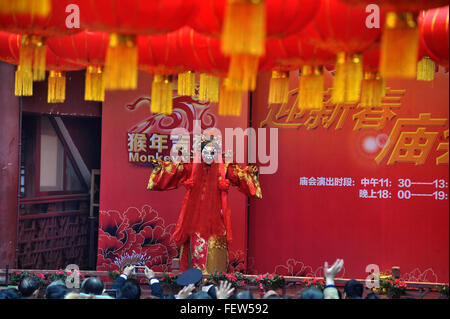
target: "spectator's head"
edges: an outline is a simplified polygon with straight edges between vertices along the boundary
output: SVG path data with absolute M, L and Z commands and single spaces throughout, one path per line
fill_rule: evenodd
M 281 299 L 281 298 L 278 293 L 273 290 L 270 290 L 268 291 L 264 294 L 263 299 Z
M 100 295 L 102 294 L 104 289 L 104 285 L 102 281 L 97 277 L 89 277 L 82 282 L 81 288 L 84 293 L 89 294 Z
M 37 298 L 37 296 L 39 292 L 40 283 L 39 282 L 36 278 L 30 277 L 25 277 L 20 283 L 18 287 L 20 293 L 23 298 Z
M 67 294 L 69 293 L 69 289 L 63 284 L 57 283 L 53 284 L 53 283 L 46 287 L 45 298 L 48 299 L 64 299 Z
M 8 289 L 0 290 L 0 299 L 20 299 L 20 295 L 16 288 L 10 288 Z
M 378 295 L 377 294 L 372 292 L 373 293 L 369 293 L 364 299 L 379 299 Z
M 344 289 L 344 295 L 346 299 L 361 299 L 363 294 L 364 288 L 362 284 L 357 281 L 352 279 L 353 280 L 348 281 L 345 286 Z
M 307 288 L 302 291 L 300 295 L 300 299 L 322 299 L 324 298 L 323 294 L 321 290 L 317 288 Z
M 210 295 L 207 292 L 201 291 L 198 292 L 193 294 L 188 297 L 187 299 L 212 299 Z
M 233 296 L 232 295 L 232 299 L 254 299 L 254 298 L 250 291 L 246 290 L 247 291 L 242 291 L 238 293 Z
M 141 295 L 141 291 L 139 283 L 133 280 L 128 279 L 124 284 L 117 292 L 116 297 L 118 299 L 140 299 Z

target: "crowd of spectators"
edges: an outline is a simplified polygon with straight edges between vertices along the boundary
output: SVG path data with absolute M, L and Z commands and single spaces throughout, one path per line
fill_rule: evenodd
M 141 283 L 131 277 L 136 266 L 129 266 L 124 268 L 121 274 L 114 282 L 111 289 L 105 289 L 104 282 L 97 277 L 89 277 L 82 282 L 80 291 L 74 291 L 66 287 L 65 283 L 61 280 L 52 281 L 45 289 L 45 299 L 142 299 Z M 191 269 L 180 275 L 179 280 L 181 288 L 176 294 L 164 294 L 160 281 L 151 269 L 144 267 L 144 274 L 151 288 L 151 295 L 145 298 L 154 299 L 256 299 L 250 290 L 236 292 L 229 281 L 223 281 L 217 286 L 210 282 L 202 282 L 202 275 L 199 270 Z M 346 283 L 343 294 L 335 287 L 335 277 L 341 270 L 343 266 L 343 259 L 338 259 L 330 268 L 325 261 L 324 268 L 324 277 L 326 286 L 323 290 L 316 288 L 306 288 L 301 290 L 290 299 L 363 299 L 364 287 L 361 283 L 355 280 L 351 280 Z M 27 277 L 20 282 L 17 289 L 13 288 L 0 290 L 0 299 L 34 299 L 39 297 L 40 283 L 36 278 Z M 284 299 L 275 290 L 269 290 L 260 298 L 267 299 Z M 364 297 L 366 299 L 377 299 L 377 294 L 371 293 Z

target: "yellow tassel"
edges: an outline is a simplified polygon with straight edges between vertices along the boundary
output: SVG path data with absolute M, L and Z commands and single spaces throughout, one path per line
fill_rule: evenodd
M 417 80 L 422 81 L 432 81 L 434 80 L 435 68 L 435 64 L 433 60 L 429 57 L 425 56 L 418 62 L 417 67 Z
M 350 104 L 358 102 L 360 98 L 361 86 L 361 82 L 363 78 L 363 69 L 361 55 L 355 54 L 339 53 L 337 56 L 335 75 L 333 83 L 333 90 L 331 99 L 333 104 L 342 104 L 340 103 Z
M 258 70 L 259 58 L 258 56 L 252 55 L 243 54 L 241 55 L 235 55 L 231 56 L 230 61 L 229 69 L 227 78 L 229 79 L 229 88 L 236 90 L 245 91 L 254 91 L 256 87 L 256 83 Z
M 409 13 L 400 13 L 388 12 L 386 18 L 386 24 L 381 41 L 380 64 L 379 72 L 382 77 L 387 79 L 394 78 L 399 78 L 412 79 L 416 78 L 417 64 L 419 48 L 419 29 L 417 26 L 416 15 Z
M 170 75 L 163 75 L 155 74 L 153 78 L 152 86 L 151 101 L 151 112 L 155 113 L 172 114 L 172 93 L 173 89 L 172 76 Z
M 221 40 L 221 48 L 223 53 L 227 55 L 246 54 L 260 56 L 264 54 L 265 50 L 266 25 L 265 18 L 265 0 L 228 0 L 226 5 L 224 22 Z
M 380 76 L 377 72 L 365 72 L 363 82 L 362 80 L 362 85 L 361 100 L 360 105 L 363 107 L 380 107 L 382 104 L 382 100 L 386 93 L 385 86 L 385 81 Z
M 48 103 L 62 103 L 65 101 L 65 97 L 66 81 L 65 73 L 60 71 L 51 71 L 49 72 L 48 83 L 48 100 L 47 98 Z
M 219 102 L 219 78 L 208 74 L 202 73 L 200 75 L 199 96 L 199 100 L 202 101 L 215 103 Z
M 323 71 L 323 67 L 317 66 L 303 66 L 300 79 L 298 102 L 298 107 L 300 110 L 305 109 L 323 109 L 324 82 Z
M 85 101 L 104 101 L 105 93 L 103 82 L 103 74 L 102 67 L 98 66 L 88 66 L 86 70 L 85 77 Z
M 6 1 L 2 0 L 0 3 L 0 13 L 4 13 L 9 14 L 13 13 L 16 14 L 29 14 L 43 16 L 48 16 L 51 10 L 51 0 L 12 0 Z
M 26 72 L 22 70 L 20 66 L 18 66 L 16 71 L 15 74 L 15 95 L 18 96 L 32 96 L 33 92 L 33 78 L 31 70 Z
M 39 36 L 31 35 L 32 36 L 23 35 L 21 41 L 20 52 L 19 65 L 24 72 L 31 72 L 33 77 L 33 81 L 45 81 L 46 52 L 46 47 L 43 38 Z
M 229 89 L 229 80 L 225 78 L 220 88 L 219 107 L 219 115 L 226 116 L 240 116 L 242 107 L 242 91 L 239 90 Z
M 265 18 L 265 0 L 228 0 L 226 8 L 223 29 L 221 39 L 221 49 L 223 53 L 231 58 L 228 74 L 229 86 L 234 89 L 244 91 L 256 89 L 256 80 L 258 68 L 259 57 L 265 54 L 266 23 Z
M 195 95 L 195 73 L 191 71 L 189 71 L 182 73 L 178 74 L 178 95 L 183 96 L 189 96 L 194 97 Z
M 137 67 L 138 57 L 138 52 L 136 44 L 136 36 L 127 35 L 111 34 L 110 37 L 109 45 L 106 56 L 103 79 L 104 79 L 104 87 L 108 90 L 117 90 L 124 89 L 122 90 L 136 89 L 137 85 L 138 71 Z
M 270 104 L 279 104 L 288 102 L 289 94 L 289 72 L 285 72 L 273 70 L 272 73 L 270 83 L 268 102 Z

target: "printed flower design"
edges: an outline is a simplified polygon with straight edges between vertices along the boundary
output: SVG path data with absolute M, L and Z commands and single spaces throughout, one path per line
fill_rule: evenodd
M 158 273 L 170 270 L 171 261 L 178 253 L 176 245 L 171 239 L 171 235 L 174 229 L 174 225 L 165 226 L 165 222 L 151 206 L 145 205 L 140 210 L 135 207 L 130 207 L 123 213 L 113 210 L 100 212 L 99 231 L 99 237 L 97 267 L 98 270 L 118 270 L 119 266 L 113 261 L 120 259 L 123 255 L 132 253 L 141 255 L 150 256 L 146 261 L 146 265 Z

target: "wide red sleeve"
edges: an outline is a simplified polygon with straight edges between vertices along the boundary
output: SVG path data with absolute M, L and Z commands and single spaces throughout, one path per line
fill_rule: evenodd
M 187 179 L 190 177 L 191 164 L 179 163 L 168 161 L 155 161 L 153 164 L 153 169 L 148 182 L 147 190 L 170 190 L 175 189 Z
M 262 194 L 259 181 L 259 171 L 257 166 L 252 165 L 241 167 L 237 164 L 228 164 L 227 167 L 226 178 L 230 180 L 233 185 L 239 188 L 239 190 L 248 196 L 259 198 L 262 198 Z

